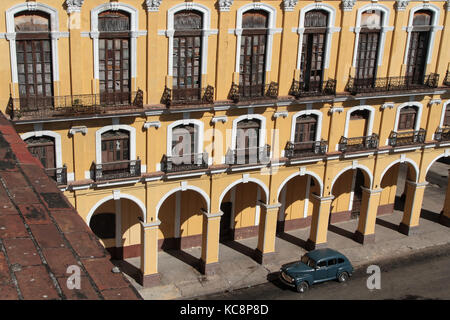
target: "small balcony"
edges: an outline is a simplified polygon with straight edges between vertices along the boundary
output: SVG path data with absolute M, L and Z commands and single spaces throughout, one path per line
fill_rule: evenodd
M 168 156 L 164 155 L 162 162 L 162 169 L 165 173 L 169 173 L 190 171 L 204 169 L 208 169 L 208 153 L 204 152 L 203 153 L 189 154 L 184 155 L 180 156 Z
M 285 157 L 290 158 L 288 159 L 304 158 L 324 155 L 327 151 L 328 142 L 324 140 L 319 141 L 297 142 L 288 142 L 285 148 Z
M 377 149 L 379 144 L 379 136 L 375 133 L 369 136 L 364 136 L 347 138 L 342 136 L 339 143 L 338 147 L 340 151 L 344 153 L 351 152 L 357 152 L 370 150 Z
M 143 90 L 135 92 L 115 93 L 89 94 L 81 95 L 55 96 L 30 96 L 18 98 L 10 98 L 7 108 L 7 112 L 10 116 L 12 120 L 16 120 L 26 117 L 37 118 L 73 116 L 88 114 L 101 114 L 110 111 L 123 110 L 139 108 L 143 108 Z
M 349 92 L 353 95 L 365 93 L 366 94 L 382 92 L 403 91 L 435 88 L 438 86 L 439 74 L 433 73 L 425 76 L 418 81 L 412 77 L 409 76 L 393 77 L 359 79 L 350 77 L 346 89 Z
M 261 147 L 252 147 L 237 149 L 229 149 L 225 157 L 225 163 L 229 165 L 238 165 L 261 164 L 268 164 L 270 161 L 270 146 L 266 144 L 265 146 Z
M 437 128 L 437 129 L 434 136 L 434 140 L 441 142 L 450 141 L 450 126 L 443 126 L 445 127 L 441 127 Z
M 214 87 L 210 86 L 205 87 L 207 88 L 172 89 L 165 87 L 162 98 L 161 99 L 161 103 L 166 105 L 167 107 L 174 106 L 193 105 L 197 105 L 214 104 Z
M 446 74 L 446 76 L 445 76 L 443 84 L 447 86 L 450 86 L 450 71 L 447 71 Z
M 425 140 L 426 130 L 421 128 L 422 129 L 416 130 L 398 132 L 392 131 L 389 137 L 389 145 L 393 147 L 405 146 L 410 145 L 414 145 L 423 144 Z
M 229 93 L 229 99 L 236 103 L 243 101 L 253 100 L 270 99 L 278 99 L 278 89 L 279 87 L 277 82 L 272 82 L 269 84 L 264 84 L 248 86 L 240 85 L 233 83 Z
M 46 168 L 45 171 L 47 175 L 51 178 L 56 181 L 57 185 L 67 185 L 67 168 L 68 167 L 64 166 L 60 168 Z
M 136 160 L 128 160 L 97 164 L 93 163 L 94 169 L 94 179 L 96 182 L 100 181 L 131 178 L 134 177 L 141 177 L 141 159 Z
M 294 79 L 290 88 L 289 95 L 293 96 L 297 99 L 305 97 L 325 96 L 334 95 L 336 94 L 336 80 L 332 79 L 328 79 L 328 80 L 324 82 L 320 81 L 311 81 L 307 84 L 304 82 L 298 81 Z

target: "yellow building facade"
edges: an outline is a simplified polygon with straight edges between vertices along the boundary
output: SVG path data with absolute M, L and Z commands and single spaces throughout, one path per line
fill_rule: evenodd
M 450 156 L 450 96 L 449 89 L 450 3 L 446 1 L 263 1 L 87 0 L 8 0 L 0 2 L 0 41 L 1 73 L 0 100 L 3 112 L 8 114 L 16 129 L 83 218 L 113 255 L 120 258 L 141 256 L 142 284 L 151 285 L 158 279 L 158 250 L 201 246 L 200 270 L 208 275 L 219 264 L 219 240 L 259 237 L 254 259 L 264 264 L 275 250 L 276 233 L 310 226 L 309 248 L 326 247 L 328 224 L 358 218 L 355 240 L 361 243 L 374 242 L 376 215 L 393 212 L 399 167 L 406 164 L 405 207 L 399 231 L 408 234 L 418 226 L 428 170 L 437 159 Z M 450 226 L 450 195 L 447 195 L 441 221 Z

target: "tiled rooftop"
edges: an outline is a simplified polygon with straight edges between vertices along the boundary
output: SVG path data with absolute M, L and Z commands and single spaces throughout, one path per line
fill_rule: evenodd
M 15 299 L 141 299 L 140 295 L 122 274 L 113 272 L 114 265 L 110 261 L 110 256 L 53 181 L 46 175 L 40 162 L 29 153 L 26 145 L 18 135 L 9 121 L 0 112 L 0 300 Z M 81 273 L 80 289 L 68 289 L 67 280 L 72 274 L 67 272 L 68 267 L 73 265 L 78 266 Z

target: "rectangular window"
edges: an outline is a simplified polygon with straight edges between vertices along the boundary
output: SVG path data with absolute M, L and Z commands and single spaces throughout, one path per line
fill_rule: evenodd
M 323 67 L 325 50 L 325 33 L 311 33 L 313 32 L 303 34 L 302 54 L 301 61 L 301 73 L 300 80 L 303 84 L 303 89 L 306 91 L 320 91 L 322 84 Z
M 359 35 L 359 39 L 357 55 L 356 72 L 356 77 L 359 86 L 365 86 L 369 87 L 373 86 L 376 77 L 377 65 L 377 56 L 379 48 L 379 42 L 380 34 L 378 29 L 374 32 L 361 32 Z
M 410 40 L 410 44 L 408 56 L 407 67 L 407 75 L 409 83 L 418 84 L 423 84 L 425 73 L 426 60 L 428 45 L 429 38 L 429 34 L 428 30 L 423 32 L 411 32 Z
M 243 97 L 260 97 L 264 95 L 265 79 L 265 66 L 266 44 L 266 30 L 245 30 L 242 35 L 241 42 L 240 69 L 240 95 Z

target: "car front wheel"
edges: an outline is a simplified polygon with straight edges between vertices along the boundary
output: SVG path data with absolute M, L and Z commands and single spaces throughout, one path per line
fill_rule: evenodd
M 339 282 L 344 283 L 342 282 L 347 282 L 347 281 L 349 278 L 349 276 L 347 272 L 341 272 L 343 273 L 339 274 L 338 279 Z
M 296 288 L 297 292 L 302 293 L 306 292 L 308 290 L 309 286 L 307 282 L 305 281 L 302 282 L 296 286 Z

